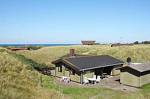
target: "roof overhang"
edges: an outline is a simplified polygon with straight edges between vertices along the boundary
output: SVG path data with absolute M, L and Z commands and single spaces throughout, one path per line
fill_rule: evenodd
M 85 71 L 96 69 L 100 68 L 111 67 L 117 65 L 123 65 L 124 63 L 111 64 L 109 65 L 99 66 L 91 68 L 82 69 L 76 68 L 78 67 L 68 61 L 64 59 L 59 59 L 57 60 L 52 62 L 52 64 L 56 64 L 60 62 L 61 62 L 69 66 L 76 71 L 80 72 Z
M 73 63 L 67 60 L 69 58 L 62 58 L 58 59 L 52 62 L 52 64 L 56 64 L 55 65 L 60 63 L 63 64 L 64 64 L 70 68 L 78 72 L 86 71 L 95 69 L 108 67 L 112 67 L 116 65 L 122 65 L 125 63 L 123 61 L 112 63 L 108 64 L 110 65 L 105 65 L 105 63 L 102 67 L 102 65 L 90 67 L 88 68 L 89 67 L 83 68 L 78 68 L 78 66 L 77 66 Z M 91 56 L 94 57 L 96 56 Z M 110 56 L 109 55 L 109 57 L 110 57 Z M 83 58 L 84 58 L 84 57 L 83 56 Z
M 53 61 L 52 64 L 59 64 L 61 61 L 64 65 L 65 64 L 69 67 L 77 72 L 80 72 L 80 68 L 79 70 L 75 65 L 64 59 L 60 59 Z
M 86 71 L 95 69 L 99 68 L 112 67 L 116 65 L 123 65 L 125 63 L 116 63 L 118 64 L 113 64 L 109 65 L 99 66 L 91 68 L 82 69 L 79 71 Z

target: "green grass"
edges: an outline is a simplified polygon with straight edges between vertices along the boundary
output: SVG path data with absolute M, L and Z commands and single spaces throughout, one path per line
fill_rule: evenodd
M 150 84 L 147 84 L 142 87 L 142 92 L 144 95 L 145 99 L 150 99 Z
M 0 50 L 0 86 L 0 99 L 45 99 L 44 97 L 47 97 L 46 99 L 52 99 L 48 97 L 52 97 L 56 97 L 60 94 L 56 91 L 54 90 L 48 91 L 47 89 L 49 88 L 45 88 L 48 86 L 44 86 L 44 84 L 45 80 L 50 81 L 52 81 L 52 78 L 45 76 L 37 72 L 38 71 L 27 69 L 31 67 L 31 65 L 24 64 L 24 62 L 20 60 L 13 55 L 9 53 L 5 50 Z M 42 78 L 42 82 L 41 80 L 40 78 Z M 43 86 L 45 87 L 42 87 Z
M 63 94 L 67 94 L 68 95 L 75 99 L 80 99 L 78 98 L 86 99 L 90 98 L 92 96 L 96 95 L 100 93 L 102 89 L 90 88 L 80 88 L 74 87 L 75 88 L 71 87 L 73 88 L 69 87 L 71 88 L 67 87 L 66 87 L 64 88 L 63 89 Z
M 9 54 L 18 59 L 18 60 L 31 67 L 30 69 L 38 68 L 38 69 L 46 67 L 49 67 L 47 65 L 43 63 L 43 64 L 38 63 L 34 61 L 31 59 L 29 59 L 24 56 L 20 54 L 12 53 L 14 52 L 9 52 Z
M 23 96 L 23 98 L 28 99 L 26 98 L 30 98 L 35 95 L 36 92 L 35 91 L 36 87 L 38 82 L 37 81 L 38 77 L 34 76 L 37 75 L 37 72 L 34 72 L 30 73 L 32 72 L 25 70 L 26 66 L 14 58 L 10 56 L 9 55 L 8 53 L 4 52 L 2 53 L 0 53 L 1 54 L 0 59 L 1 60 L 0 63 L 1 70 L 0 73 L 1 74 L 0 79 L 1 79 L 0 82 L 0 95 L 1 93 L 0 98 L 3 99 L 15 98 L 17 99 L 21 98 Z M 26 95 L 23 95 L 24 93 Z M 30 75 L 31 74 L 33 75 Z M 29 81 L 31 82 L 28 82 Z M 32 89 L 34 90 L 31 90 Z

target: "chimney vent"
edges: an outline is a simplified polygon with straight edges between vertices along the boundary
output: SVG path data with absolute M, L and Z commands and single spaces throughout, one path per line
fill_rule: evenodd
M 132 64 L 131 63 L 131 59 L 132 58 L 128 57 L 127 60 L 128 65 Z
M 70 56 L 75 56 L 75 49 L 70 49 Z

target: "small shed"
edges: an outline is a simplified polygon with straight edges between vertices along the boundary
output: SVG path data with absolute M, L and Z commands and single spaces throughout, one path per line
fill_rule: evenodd
M 120 83 L 122 83 L 122 84 L 136 87 L 140 87 L 146 84 L 150 83 L 150 63 L 147 63 L 143 64 L 140 63 L 136 64 L 131 64 L 122 68 L 121 68 Z
M 30 50 L 27 48 L 7 48 L 10 49 L 12 51 L 19 51 L 26 50 Z
M 115 47 L 122 46 L 133 46 L 135 44 L 130 43 L 132 44 L 127 44 L 115 43 L 117 44 L 112 44 L 111 47 Z

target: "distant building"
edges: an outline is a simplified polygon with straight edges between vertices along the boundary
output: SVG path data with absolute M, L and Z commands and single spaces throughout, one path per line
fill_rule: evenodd
M 95 45 L 96 43 L 95 42 L 97 41 L 81 41 L 83 45 Z
M 17 51 L 26 50 L 30 50 L 27 48 L 8 48 L 9 50 L 13 51 Z
M 127 44 L 115 43 L 117 44 L 112 44 L 111 47 L 124 46 L 133 46 L 135 44 Z
M 121 69 L 120 79 L 120 83 L 122 83 L 122 84 L 136 87 L 140 87 L 146 84 L 150 83 L 150 64 L 146 63 L 148 64 L 143 64 L 139 63 L 133 64 L 132 63 L 126 66 Z

